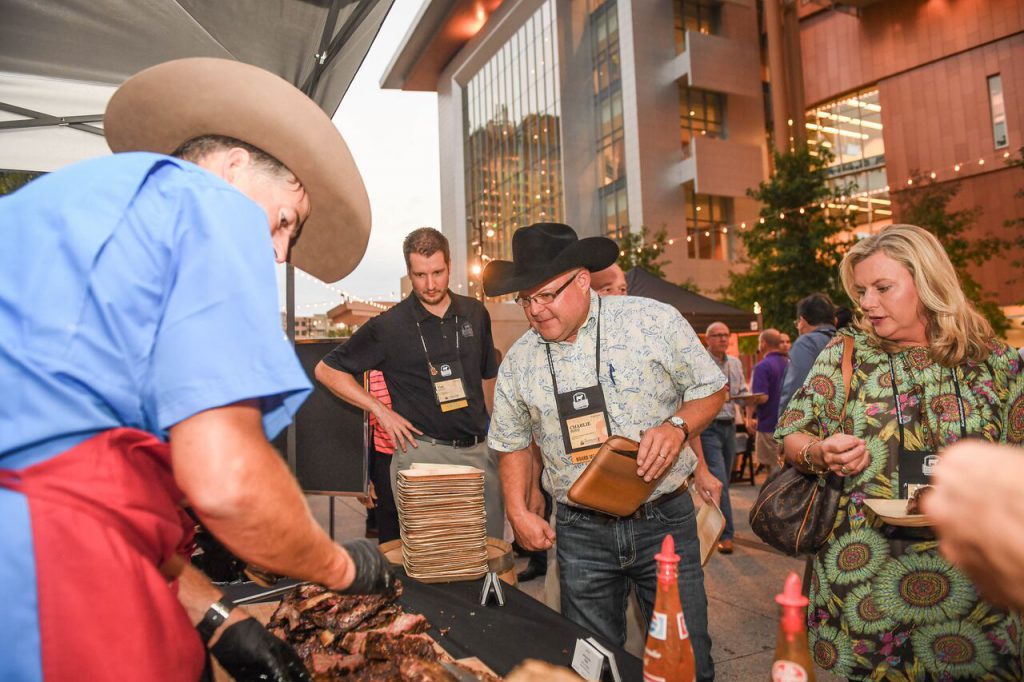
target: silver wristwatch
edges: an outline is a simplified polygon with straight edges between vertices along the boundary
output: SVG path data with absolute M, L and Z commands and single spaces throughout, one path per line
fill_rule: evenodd
M 684 435 L 684 441 L 689 439 L 689 428 L 684 418 L 674 415 L 665 420 L 665 422 L 682 430 Z

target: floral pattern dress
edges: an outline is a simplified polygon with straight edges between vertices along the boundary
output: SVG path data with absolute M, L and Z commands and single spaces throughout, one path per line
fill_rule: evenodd
M 868 468 L 846 480 L 833 533 L 814 559 L 808 616 L 810 645 L 816 665 L 834 674 L 856 680 L 914 681 L 919 680 L 1023 680 L 1021 617 L 980 600 L 971 581 L 939 555 L 934 535 L 927 529 L 894 528 L 874 516 L 863 503 L 866 498 L 898 498 L 899 427 L 887 353 L 869 345 L 863 332 L 851 332 L 855 340 L 854 366 L 844 431 L 864 439 L 872 458 Z M 952 370 L 933 362 L 925 348 L 909 348 L 892 355 L 902 409 L 906 450 L 938 450 L 960 438 L 960 414 L 952 374 L 955 370 L 963 399 L 967 436 L 1018 444 L 1024 440 L 1024 377 L 1017 352 L 994 341 L 990 357 L 981 364 L 965 363 Z M 780 420 L 776 439 L 801 431 L 821 439 L 839 431 L 844 390 L 841 369 L 843 331 L 822 351 L 803 385 L 794 396 Z

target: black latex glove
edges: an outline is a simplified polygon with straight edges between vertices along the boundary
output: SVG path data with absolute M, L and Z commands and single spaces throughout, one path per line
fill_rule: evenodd
M 355 578 L 351 585 L 343 592 L 347 594 L 390 594 L 393 590 L 395 579 L 393 570 L 390 563 L 378 549 L 377 543 L 366 539 L 358 539 L 342 544 L 352 559 L 355 569 Z
M 254 618 L 246 618 L 226 628 L 210 651 L 224 669 L 238 682 L 262 681 L 279 682 L 312 682 L 312 678 L 292 647 L 269 632 Z

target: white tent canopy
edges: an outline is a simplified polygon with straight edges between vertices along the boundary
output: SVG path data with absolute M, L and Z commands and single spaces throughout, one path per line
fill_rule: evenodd
M 102 122 L 81 123 L 75 128 L 59 122 L 55 125 L 18 128 L 0 131 L 0 170 L 14 170 L 51 171 L 76 161 L 110 153 L 102 133 Z M 116 88 L 110 85 L 102 85 L 0 72 L 0 108 L 7 106 L 63 118 L 93 114 L 101 117 L 107 102 Z M 0 122 L 12 121 L 25 122 L 34 120 L 27 113 L 19 114 L 0 109 Z M 96 129 L 100 134 L 91 134 L 86 126 Z
M 393 0 L 115 0 L 62 0 L 58 3 L 35 0 L 0 0 L 0 170 L 52 170 L 77 160 L 109 153 L 101 134 L 101 115 L 116 86 L 141 69 L 172 59 L 193 56 L 223 57 L 250 63 L 276 73 L 306 92 L 332 117 L 391 7 Z

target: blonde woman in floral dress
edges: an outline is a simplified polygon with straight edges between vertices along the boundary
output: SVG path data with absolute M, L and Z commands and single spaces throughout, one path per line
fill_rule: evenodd
M 866 509 L 865 498 L 900 498 L 899 460 L 908 453 L 936 452 L 965 436 L 996 442 L 1020 443 L 1024 438 L 1024 382 L 1019 355 L 995 338 L 990 326 L 965 299 L 954 270 L 940 243 L 928 232 L 915 226 L 895 225 L 855 244 L 841 265 L 842 284 L 862 314 L 854 329 L 844 330 L 822 351 L 804 384 L 791 400 L 774 436 L 782 441 L 786 460 L 803 471 L 828 472 L 845 480 L 833 533 L 813 561 L 809 631 L 815 664 L 835 674 L 854 680 L 1023 680 L 1021 617 L 981 601 L 972 582 L 939 555 L 934 535 L 928 530 L 888 526 Z M 844 425 L 840 422 L 844 389 L 841 370 L 843 335 L 854 336 L 854 367 Z

